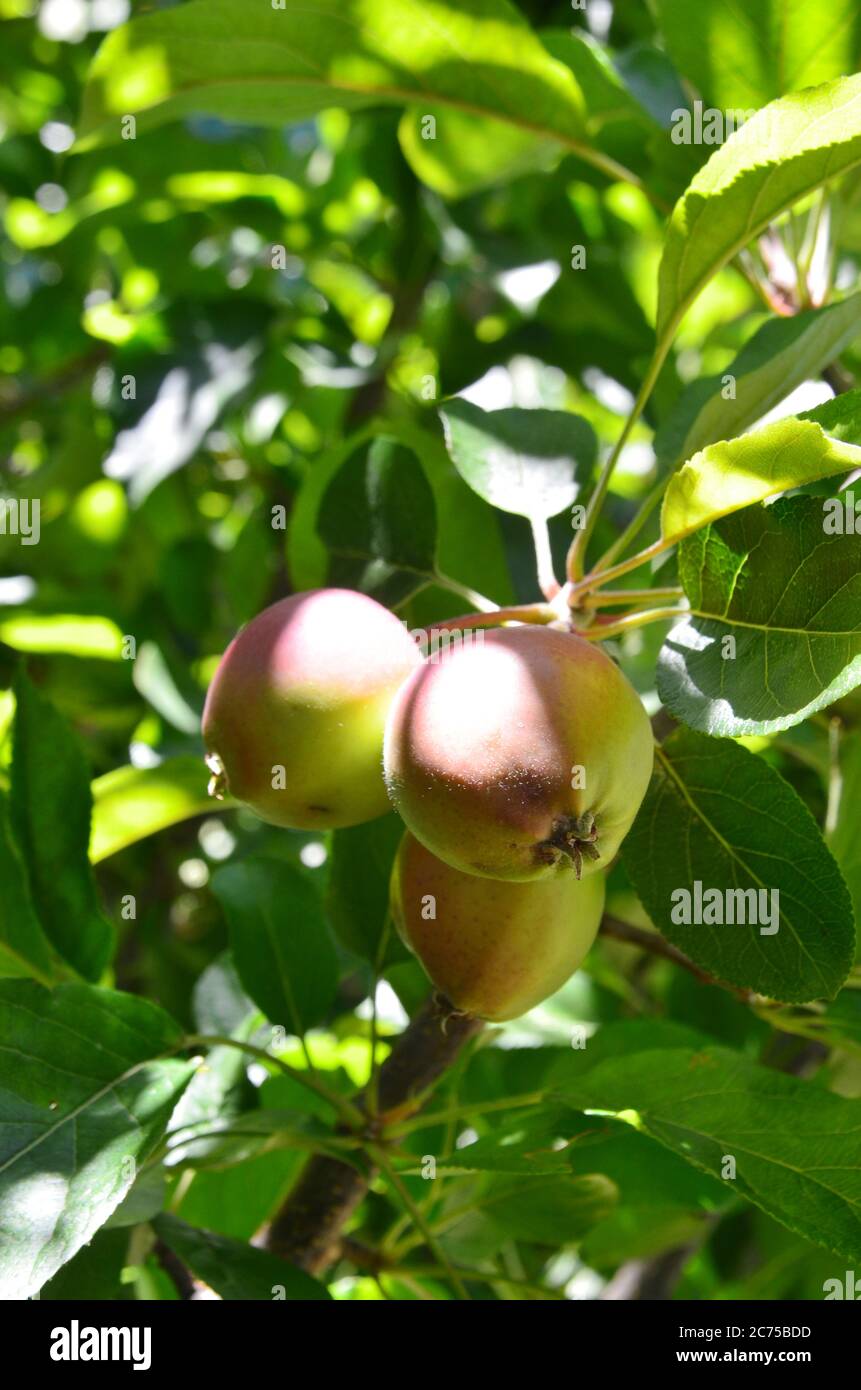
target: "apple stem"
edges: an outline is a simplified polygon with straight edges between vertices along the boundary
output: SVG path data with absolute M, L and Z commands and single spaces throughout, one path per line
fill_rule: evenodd
M 204 760 L 206 766 L 211 774 L 207 788 L 207 794 L 217 800 L 224 800 L 228 790 L 226 774 L 220 758 L 214 753 L 207 753 Z

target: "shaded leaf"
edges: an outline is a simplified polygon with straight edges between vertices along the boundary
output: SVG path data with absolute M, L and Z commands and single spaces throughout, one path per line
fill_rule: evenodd
M 195 1023 L 200 1032 L 224 1035 L 231 1035 L 243 1026 L 256 1011 L 255 1006 L 243 989 L 230 953 L 225 952 L 211 963 L 196 981 L 193 992 L 193 1007 Z
M 321 503 L 316 524 L 319 534 L 331 553 L 327 582 L 331 585 L 358 588 L 393 608 L 432 581 L 435 572 L 436 516 L 433 495 L 417 456 L 395 439 L 380 435 L 368 447 L 362 446 L 346 459 L 328 485 Z
M 158 1235 L 191 1270 L 202 1281 L 224 1300 L 324 1300 L 330 1298 L 325 1286 L 295 1266 L 268 1252 L 225 1236 L 197 1229 L 174 1216 L 165 1214 L 157 1218 L 154 1224 Z
M 219 1170 L 242 1164 L 262 1154 L 292 1150 L 307 1154 L 310 1148 L 360 1166 L 359 1160 L 328 1141 L 331 1137 L 330 1121 L 321 1122 L 295 1110 L 252 1109 L 230 1114 L 225 1107 L 220 1114 L 213 1114 L 207 1119 L 201 1118 L 185 1127 L 173 1123 L 167 1166 L 181 1164 L 199 1171 L 214 1168 Z M 180 1117 L 178 1112 L 173 1118 L 176 1122 Z
M 700 1169 L 721 1179 L 727 1156 L 736 1160 L 736 1178 L 725 1180 L 729 1193 L 746 1198 L 797 1233 L 850 1259 L 861 1258 L 861 1152 L 857 1141 L 861 1123 L 861 1102 L 843 1099 L 814 1084 L 760 1066 L 746 1058 L 723 1048 L 644 1051 L 590 1065 L 588 1058 L 579 1080 L 568 1066 L 558 1088 L 559 1096 L 579 1109 L 594 1107 L 618 1112 L 634 1110 L 644 1131 Z
M 861 333 L 861 296 L 851 296 L 843 302 L 805 311 L 791 317 L 770 319 L 759 329 L 723 373 L 695 380 L 685 389 L 656 434 L 655 447 L 659 465 L 664 470 L 686 460 L 715 441 L 733 439 L 754 424 L 807 379 L 813 378 Z M 827 433 L 851 443 L 861 443 L 861 431 L 855 439 L 831 427 L 819 408 L 798 418 L 817 420 Z M 733 378 L 733 397 L 724 398 L 726 378 Z
M 579 1178 L 545 1177 L 520 1177 L 517 1181 L 501 1175 L 489 1178 L 483 1186 L 479 1200 L 480 1209 L 506 1237 L 558 1246 L 576 1240 L 610 1212 L 618 1199 L 618 1192 L 614 1183 L 600 1174 L 594 1173 Z
M 213 875 L 212 888 L 227 916 L 235 965 L 243 986 L 271 1023 L 284 1027 L 288 1032 L 300 1034 L 323 1020 L 334 999 L 338 973 L 334 949 L 328 935 L 318 891 L 299 871 L 282 861 L 260 857 L 228 865 Z
M 412 959 L 390 922 L 389 907 L 390 882 L 395 856 L 404 832 L 403 824 L 396 815 L 392 814 L 368 823 L 335 831 L 332 837 L 331 866 L 326 903 L 328 914 L 335 932 L 346 947 L 372 964 L 384 965 Z
M 555 1142 L 564 1131 L 564 1126 L 558 1123 L 555 1113 L 532 1111 L 512 1118 L 497 1130 L 459 1148 L 449 1157 L 437 1161 L 436 1174 L 484 1172 L 533 1175 L 570 1175 L 570 1150 Z M 420 1163 L 415 1170 L 421 1172 Z
M 452 575 L 483 593 L 492 594 L 501 603 L 514 601 L 497 514 L 463 482 L 450 462 L 439 431 L 433 433 L 401 420 L 387 423 L 387 433 L 417 455 L 432 490 L 437 521 L 438 563 L 443 573 Z M 373 441 L 376 429 L 372 425 L 340 442 L 318 460 L 303 481 L 290 514 L 287 539 L 289 569 L 294 589 L 316 588 L 327 582 L 330 557 L 317 531 L 319 509 L 327 489 L 345 460 Z
M 847 888 L 811 814 L 793 789 L 763 760 L 728 740 L 714 740 L 681 728 L 658 749 L 652 783 L 622 851 L 625 868 L 656 927 L 697 964 L 721 980 L 791 1003 L 835 996 L 851 968 L 855 942 L 852 908 Z M 723 922 L 711 920 L 705 896 L 698 911 L 691 895 L 689 921 L 684 922 L 684 892 L 694 895 L 698 881 L 703 895 L 714 889 L 721 895 Z
M 50 944 L 43 930 L 32 901 L 26 868 L 14 838 L 9 820 L 8 798 L 0 793 L 0 882 L 3 888 L 0 903 L 0 975 L 31 976 L 44 984 L 54 983 L 55 966 Z
M 856 922 L 861 923 L 861 835 L 859 831 L 859 807 L 861 803 L 861 732 L 856 732 L 841 738 L 838 753 L 840 783 L 835 822 L 828 836 L 828 842 L 848 884 L 853 900 Z
M 163 1209 L 169 1196 L 164 1166 L 156 1163 L 142 1168 L 129 1191 L 105 1223 L 104 1231 L 130 1227 L 149 1221 Z M 196 1072 L 190 1084 L 194 1083 Z
M 144 391 L 136 404 L 135 419 L 117 432 L 112 448 L 102 466 L 106 475 L 127 484 L 131 504 L 139 506 L 162 481 L 189 461 L 230 402 L 249 386 L 261 345 L 257 338 L 241 342 L 209 340 L 161 375 L 151 397 Z
M 127 1301 L 136 1297 L 132 1283 L 124 1284 L 120 1280 L 128 1255 L 129 1231 L 121 1229 L 104 1229 L 96 1234 L 92 1242 L 80 1250 L 40 1291 L 40 1300 L 109 1301 Z
M 16 702 L 11 801 L 12 821 L 29 873 L 31 896 L 46 935 L 57 952 L 84 978 L 98 980 L 110 957 L 114 943 L 114 930 L 101 912 L 87 855 L 92 803 L 88 771 L 82 749 L 58 710 L 38 693 L 24 675 L 19 675 L 15 683 Z
M 176 1214 L 194 1226 L 217 1232 L 248 1242 L 266 1221 L 275 1215 L 306 1158 L 305 1152 L 281 1150 L 271 1153 L 263 1153 L 245 1158 L 241 1164 L 220 1168 L 194 1169 L 194 1178 L 181 1200 Z
M 212 1047 L 207 1054 L 205 1063 L 195 1074 L 176 1107 L 170 1122 L 169 1152 L 165 1157 L 165 1164 L 186 1163 L 204 1159 L 219 1148 L 219 1139 L 210 1137 L 211 1133 L 238 1119 L 248 1098 L 242 1093 L 249 1088 L 245 1077 L 249 1057 L 238 1047 L 223 1045 Z M 230 1032 L 239 1040 L 250 1040 L 258 1015 L 255 1011 Z
M 456 199 L 522 175 L 550 169 L 558 161 L 561 151 L 557 141 L 511 123 L 473 115 L 456 109 L 427 105 L 405 111 L 399 125 L 400 144 L 409 163 L 422 182 L 446 198 Z

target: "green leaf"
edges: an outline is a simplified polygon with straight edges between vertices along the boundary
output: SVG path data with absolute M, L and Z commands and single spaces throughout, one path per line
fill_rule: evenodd
M 606 156 L 620 158 L 620 144 L 626 161 L 633 169 L 653 162 L 680 170 L 673 183 L 676 193 L 686 185 L 685 166 L 691 173 L 690 151 L 667 142 L 662 128 L 664 112 L 655 113 L 654 88 L 664 96 L 671 70 L 664 54 L 643 47 L 612 62 L 605 49 L 584 30 L 543 29 L 538 36 L 548 53 L 571 71 L 587 108 L 585 130 L 589 143 Z M 405 112 L 398 131 L 404 153 L 421 180 L 446 197 L 455 199 L 519 176 L 549 171 L 557 163 L 563 148 L 558 140 L 536 132 L 530 123 L 520 126 L 457 111 L 425 105 Z M 675 79 L 673 106 L 684 102 L 684 95 Z M 429 127 L 426 116 L 435 116 L 435 128 Z
M 658 344 L 666 344 L 688 308 L 717 270 L 755 238 L 777 215 L 820 185 L 848 171 L 861 160 L 861 75 L 853 75 L 798 94 L 790 94 L 764 108 L 719 148 L 695 177 L 673 211 L 660 267 L 657 330 Z
M 246 1069 L 248 1058 L 241 1048 L 226 1045 L 212 1047 L 207 1055 L 206 1064 L 196 1074 L 182 1096 L 171 1118 L 169 1148 L 165 1161 L 168 1166 L 178 1162 L 188 1163 L 202 1161 L 220 1148 L 220 1139 L 212 1134 L 240 1119 L 244 1100 L 243 1091 L 247 1088 Z M 250 1040 L 259 1015 L 255 1012 L 231 1032 L 238 1040 Z
M 572 506 L 584 482 L 590 480 L 597 452 L 597 442 L 591 425 L 583 418 L 563 411 L 508 409 L 487 412 L 464 400 L 452 399 L 440 409 L 448 451 L 457 470 L 471 488 L 495 508 L 536 520 L 547 520 Z
M 679 71 L 692 82 L 705 101 L 721 109 L 759 107 L 787 92 L 811 87 L 857 69 L 860 53 L 858 8 L 854 0 L 829 0 L 828 6 L 811 6 L 804 0 L 745 0 L 744 9 L 726 5 L 723 0 L 703 0 L 692 24 L 689 0 L 657 0 L 657 19 L 669 53 Z
M 523 1174 L 533 1176 L 556 1174 L 570 1176 L 570 1152 L 564 1145 L 557 1146 L 555 1142 L 563 1133 L 565 1125 L 559 1123 L 555 1110 L 521 1112 L 520 1118 L 511 1118 L 499 1129 L 459 1148 L 449 1157 L 437 1161 L 436 1169 L 437 1175 L 476 1172 Z M 421 1160 L 416 1161 L 415 1171 L 421 1174 Z M 570 1127 L 570 1118 L 565 1121 Z
M 575 1116 L 580 1125 L 577 1142 L 570 1147 L 568 1158 L 569 1167 L 576 1175 L 599 1171 L 616 1184 L 624 1207 L 700 1214 L 717 1210 L 733 1199 L 724 1185 L 690 1167 L 680 1156 L 664 1149 L 657 1142 L 627 1123 L 602 1116 L 598 1126 L 593 1115 Z M 640 1052 L 638 1024 L 631 1024 L 628 1035 L 634 1042 L 636 1054 Z M 611 1025 L 600 1033 L 614 1030 L 619 1025 Z
M 341 942 L 351 951 L 380 968 L 411 958 L 390 921 L 389 904 L 390 881 L 396 852 L 404 833 L 403 824 L 395 814 L 368 823 L 335 831 L 332 837 L 331 864 L 326 906 L 332 926 Z
M 82 658 L 118 661 L 123 660 L 123 635 L 115 623 L 107 618 L 94 615 L 76 615 L 65 612 L 55 614 L 19 607 L 15 612 L 0 619 L 0 641 L 21 652 L 36 653 L 65 653 Z
M 120 767 L 95 780 L 92 785 L 93 810 L 89 857 L 95 864 L 147 837 L 193 816 L 230 809 L 236 804 L 230 800 L 214 803 L 207 791 L 209 775 L 202 758 L 182 756 L 167 759 L 154 768 Z
M 843 393 L 833 399 L 799 415 L 800 420 L 812 420 L 820 425 L 828 434 L 841 441 L 861 446 L 861 389 L 855 389 Z
M 661 472 L 673 467 L 717 441 L 732 439 L 741 434 L 806 380 L 816 377 L 861 331 L 861 295 L 854 295 L 841 302 L 785 318 L 770 319 L 759 329 L 723 373 L 694 381 L 684 390 L 655 437 L 655 450 Z M 799 418 L 816 419 L 827 433 L 853 444 L 861 441 L 837 432 L 818 414 L 822 407 Z M 734 394 L 729 398 L 724 395 L 728 379 L 732 379 Z
M 222 868 L 213 876 L 212 889 L 224 909 L 229 925 L 234 959 L 242 985 L 272 1024 L 283 1026 L 290 1033 L 301 1034 L 324 1019 L 334 1000 L 338 973 L 334 948 L 328 935 L 318 891 L 301 872 L 280 860 L 254 857 Z
M 160 1056 L 175 1048 L 181 1037 L 179 1029 L 161 1008 L 127 994 L 85 985 L 62 985 L 51 992 L 31 982 L 0 982 L 0 1036 L 8 1041 L 0 1051 L 0 1092 L 3 1096 L 3 1139 L 0 1148 L 0 1227 L 4 1234 L 0 1279 L 0 1297 L 22 1299 L 31 1296 L 97 1232 L 131 1188 L 138 1168 L 164 1133 L 171 1111 L 194 1071 L 192 1063 Z
M 266 1221 L 271 1220 L 280 1207 L 306 1157 L 303 1152 L 280 1149 L 272 1153 L 264 1153 L 245 1158 L 240 1164 L 218 1169 L 195 1169 L 193 1180 L 180 1200 L 177 1214 L 195 1226 L 218 1232 L 248 1242 Z
M 463 482 L 449 460 L 439 429 L 432 433 L 402 420 L 387 423 L 386 432 L 418 456 L 433 493 L 434 509 L 438 520 L 437 559 L 441 570 L 483 593 L 492 594 L 502 604 L 515 601 L 497 514 Z M 345 460 L 372 442 L 377 429 L 372 425 L 343 440 L 319 458 L 302 483 L 289 517 L 287 541 L 289 570 L 294 589 L 314 588 L 326 583 L 330 557 L 316 530 L 323 496 Z
M 259 125 L 280 126 L 305 119 L 333 105 L 350 111 L 378 105 L 408 106 L 445 120 L 447 111 L 504 122 L 541 139 L 554 139 L 562 148 L 579 150 L 584 136 L 582 96 L 571 73 L 550 57 L 513 5 L 503 0 L 439 0 L 427 11 L 408 0 L 377 0 L 371 11 L 361 0 L 315 0 L 298 8 L 241 7 L 228 0 L 202 0 L 179 8 L 137 18 L 110 34 L 93 62 L 83 100 L 79 149 L 121 138 L 121 116 L 136 112 L 139 133 L 194 113 Z
M 104 1229 L 97 1233 L 92 1242 L 80 1250 L 39 1292 L 40 1301 L 56 1300 L 82 1302 L 101 1301 L 130 1301 L 136 1296 L 132 1283 L 123 1284 L 120 1279 L 128 1258 L 129 1232 L 123 1229 Z
M 436 518 L 433 494 L 416 455 L 395 439 L 379 435 L 369 447 L 361 446 L 347 458 L 326 488 L 317 518 L 318 533 L 330 551 L 328 584 L 360 589 L 394 608 L 435 578 Z
M 638 174 L 660 199 L 672 201 L 680 195 L 703 160 L 703 152 L 695 146 L 674 144 L 667 136 L 675 112 L 688 106 L 688 98 L 665 52 L 642 42 L 614 54 L 584 29 L 542 29 L 540 36 L 548 51 L 571 69 L 583 93 L 586 105 L 588 137 L 594 146 Z
M 579 1109 L 597 1108 L 618 1113 L 635 1110 L 640 1128 L 702 1170 L 721 1180 L 727 1156 L 736 1159 L 736 1178 L 724 1180 L 729 1193 L 751 1201 L 786 1226 L 815 1243 L 852 1259 L 861 1258 L 861 1158 L 857 1140 L 861 1118 L 861 1103 L 837 1096 L 820 1087 L 763 1067 L 727 1049 L 709 1046 L 700 1050 L 687 1049 L 634 1052 L 590 1065 L 588 1058 L 579 1079 L 569 1064 L 559 1078 L 558 1095 Z
M 605 47 L 583 29 L 550 29 L 542 32 L 542 42 L 549 51 L 572 70 L 582 91 L 586 104 L 588 130 L 593 137 L 608 126 L 625 121 L 634 123 L 642 131 L 654 126 L 656 122 L 641 103 L 636 100 L 624 82 Z
M 578 1178 L 554 1176 L 513 1178 L 495 1174 L 485 1181 L 476 1204 L 491 1222 L 508 1239 L 532 1241 L 557 1247 L 578 1239 L 599 1221 L 607 1217 L 618 1199 L 618 1191 L 614 1183 L 601 1174 L 593 1173 Z
M 698 965 L 722 981 L 784 1001 L 800 1002 L 835 997 L 852 964 L 855 942 L 852 909 L 847 888 L 810 812 L 793 789 L 765 761 L 729 740 L 714 740 L 681 728 L 658 749 L 652 782 L 622 852 L 627 873 L 656 927 Z M 719 912 L 693 898 L 698 882 L 703 895 L 714 889 L 720 896 Z
M 557 1247 L 578 1241 L 594 1226 L 607 1218 L 614 1208 L 618 1195 L 615 1185 L 603 1175 L 593 1173 L 577 1178 L 555 1174 L 539 1176 L 523 1174 L 484 1173 L 476 1180 L 450 1178 L 446 1184 L 444 1200 L 434 1224 L 444 1247 L 451 1258 L 466 1263 L 482 1262 L 501 1251 L 513 1239 Z
M 835 822 L 828 836 L 828 842 L 848 884 L 853 900 L 856 922 L 861 922 L 861 835 L 859 831 L 858 809 L 861 804 L 861 732 L 856 732 L 841 738 L 838 751 L 840 780 Z
M 105 1223 L 104 1231 L 133 1226 L 149 1221 L 164 1208 L 168 1197 L 168 1191 L 165 1170 L 162 1164 L 156 1163 L 145 1167 L 140 1171 L 131 1188 Z M 192 1077 L 190 1085 L 194 1083 L 199 1071 Z
M 250 1109 L 231 1114 L 226 1109 L 221 1113 L 180 1125 L 179 1111 L 173 1117 L 171 1138 L 166 1162 L 169 1167 L 180 1164 L 198 1171 L 210 1169 L 224 1170 L 265 1154 L 290 1150 L 306 1155 L 310 1148 L 361 1167 L 359 1160 L 331 1143 L 330 1113 L 324 1123 L 297 1110 L 275 1109 Z M 226 1053 L 226 1049 L 213 1049 L 207 1061 L 208 1067 L 217 1052 Z M 223 1066 L 223 1059 L 219 1057 L 217 1065 Z M 236 1057 L 236 1049 L 229 1049 Z
M 797 495 L 764 508 L 753 507 L 703 529 L 684 541 L 678 555 L 679 573 L 691 606 L 691 614 L 671 631 L 661 648 L 657 680 L 659 694 L 672 713 L 689 725 L 710 734 L 737 735 L 784 730 L 845 695 L 861 681 L 861 534 L 824 534 L 832 500 Z
M 529 128 L 519 128 L 516 124 L 476 116 L 456 109 L 428 105 L 406 110 L 399 124 L 399 139 L 405 156 L 420 180 L 445 198 L 456 199 L 523 175 L 550 170 L 560 157 L 561 149 L 557 140 L 539 136 Z
M 828 1007 L 822 1017 L 821 1036 L 827 1045 L 847 1046 L 857 1054 L 861 1053 L 861 989 L 856 981 L 855 987 L 847 987 Z
M 644 1259 L 705 1237 L 706 1222 L 735 1201 L 729 1186 L 691 1166 L 685 1159 L 627 1123 L 602 1115 L 598 1121 L 592 1114 L 574 1114 L 576 1142 L 569 1146 L 569 1164 L 574 1173 L 600 1172 L 619 1187 L 619 1205 L 586 1235 L 579 1251 L 581 1259 L 595 1269 L 610 1269 L 627 1260 Z M 648 1026 L 639 1022 L 604 1027 L 586 1046 L 593 1064 L 599 1051 L 601 1056 L 620 1055 L 619 1045 L 637 1055 L 650 1046 Z M 585 1059 L 581 1053 L 570 1069 L 576 1079 Z M 616 1037 L 614 1049 L 604 1045 Z M 682 1041 L 674 1029 L 676 1047 Z
M 78 741 L 56 709 L 36 691 L 24 675 L 19 675 L 15 683 L 16 705 L 11 800 L 12 822 L 29 871 L 31 895 L 46 935 L 57 952 L 85 979 L 98 980 L 115 946 L 113 929 L 100 910 L 87 854 L 92 803 L 87 765 Z
M 696 530 L 727 515 L 778 494 L 861 466 L 861 448 L 832 439 L 815 423 L 791 418 L 779 421 L 747 435 L 706 447 L 671 477 L 664 496 L 661 515 L 661 530 L 664 541 L 674 543 Z
M 146 703 L 160 716 L 177 730 L 192 737 L 198 736 L 200 729 L 203 700 L 198 689 L 193 692 L 194 706 L 189 700 L 186 693 L 179 687 L 166 656 L 156 642 L 147 641 L 140 644 L 132 669 L 132 677 L 135 688 Z
M 244 1027 L 251 1016 L 257 1013 L 256 1007 L 243 990 L 230 951 L 226 951 L 208 966 L 196 981 L 193 992 L 193 1010 L 195 1022 L 198 1032 L 205 1034 L 233 1035 L 235 1031 Z
M 56 975 L 53 953 L 33 905 L 26 869 L 9 823 L 8 798 L 0 793 L 0 882 L 3 888 L 0 903 L 0 975 L 31 976 L 44 984 L 53 984 Z
M 157 1234 L 191 1270 L 193 1274 L 222 1298 L 228 1300 L 325 1300 L 330 1297 L 324 1285 L 293 1265 L 268 1252 L 225 1236 L 198 1229 L 171 1215 L 163 1214 L 154 1223 Z
M 708 1237 L 710 1230 L 709 1218 L 703 1214 L 681 1211 L 676 1207 L 666 1207 L 653 1200 L 646 1205 L 634 1207 L 622 1206 L 588 1232 L 578 1252 L 580 1259 L 591 1268 L 611 1274 L 616 1266 L 635 1260 L 643 1261 L 665 1253 L 699 1245 Z
M 779 1009 L 769 1008 L 768 1019 L 772 1027 L 816 1041 L 826 1048 L 836 1048 L 855 1054 L 856 1060 L 861 1054 L 861 983 L 856 974 L 836 998 L 826 1007 L 817 1006 L 808 1009 L 790 1006 Z

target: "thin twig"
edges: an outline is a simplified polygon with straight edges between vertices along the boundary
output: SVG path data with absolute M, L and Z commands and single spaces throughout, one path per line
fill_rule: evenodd
M 234 1047 L 276 1067 L 299 1084 L 312 1091 L 326 1101 L 341 1117 L 351 1130 L 360 1127 L 364 1121 L 361 1112 L 347 1100 L 338 1095 L 313 1076 L 291 1066 L 269 1051 L 242 1040 L 221 1035 L 193 1035 L 184 1036 L 181 1046 L 185 1048 L 224 1046 Z
M 753 992 L 727 983 L 703 970 L 657 932 L 644 929 L 624 922 L 606 913 L 600 925 L 600 934 L 644 950 L 669 961 L 689 972 L 702 983 L 723 988 L 735 994 L 745 1002 L 749 1003 L 756 997 Z
M 688 614 L 690 610 L 685 606 L 651 609 L 626 614 L 611 623 L 598 624 L 594 627 L 577 630 L 579 636 L 590 641 L 604 641 L 657 621 L 668 621 Z
M 584 597 L 582 607 L 589 608 L 629 605 L 633 607 L 650 603 L 657 599 L 679 599 L 684 597 L 684 590 L 680 585 L 639 590 L 599 590 Z
M 459 1296 L 463 1300 L 469 1300 L 469 1294 L 458 1273 L 450 1262 L 446 1253 L 437 1241 L 426 1221 L 423 1214 L 383 1148 L 376 1145 L 369 1147 L 369 1155 L 377 1163 L 399 1195 L 403 1204 L 408 1211 L 424 1242 L 429 1248 Z

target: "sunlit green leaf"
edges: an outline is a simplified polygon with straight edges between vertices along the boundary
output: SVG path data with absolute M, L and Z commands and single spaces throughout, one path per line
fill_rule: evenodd
M 697 24 L 692 24 L 688 0 L 657 0 L 657 13 L 670 55 L 682 74 L 691 80 L 705 102 L 720 108 L 757 108 L 787 92 L 811 87 L 855 70 L 861 51 L 861 25 L 855 0 L 835 0 L 826 7 L 811 6 L 804 0 L 746 0 L 743 11 L 720 0 L 704 0 L 697 10 Z
M 162 1134 L 173 1106 L 193 1073 L 192 1063 L 165 1057 L 180 1041 L 179 1029 L 161 1008 L 129 994 L 77 985 L 62 985 L 52 992 L 30 982 L 0 981 L 0 1036 L 15 1039 L 14 1049 L 0 1049 L 0 1081 L 4 1097 L 5 1136 L 0 1164 L 0 1223 L 5 1234 L 0 1265 L 0 1292 L 4 1298 L 24 1299 L 36 1292 L 102 1226 L 131 1187 L 138 1161 L 143 1161 Z
M 90 856 L 93 862 L 98 862 L 140 840 L 191 817 L 208 811 L 213 813 L 228 809 L 234 804 L 228 800 L 214 803 L 207 790 L 210 775 L 201 758 L 185 756 L 169 759 L 153 768 L 120 767 L 93 782 L 93 810 Z
M 764 108 L 721 146 L 696 176 L 673 211 L 660 268 L 657 332 L 659 342 L 664 344 L 695 298 L 718 269 L 756 237 L 779 214 L 809 192 L 853 168 L 861 159 L 861 75 L 852 75 L 797 94 L 788 95 Z
M 701 529 L 682 542 L 678 568 L 692 612 L 669 633 L 661 650 L 658 669 L 658 691 L 671 711 L 690 725 L 711 734 L 769 733 L 788 728 L 851 691 L 861 680 L 861 535 L 845 528 L 844 500 L 798 496 L 779 500 L 770 507 L 751 507 Z
M 812 421 L 782 420 L 737 439 L 710 445 L 674 474 L 666 488 L 661 515 L 662 536 L 667 543 L 680 540 L 697 529 L 752 504 L 804 485 L 861 467 L 861 448 L 834 440 Z
M 454 399 L 440 410 L 450 455 L 462 478 L 489 503 L 499 509 L 539 520 L 553 517 L 572 505 L 584 483 L 589 481 L 597 452 L 597 442 L 591 426 L 579 416 L 560 411 L 511 409 L 486 412 L 464 400 Z
M 138 18 L 110 34 L 92 66 L 80 130 L 83 141 L 120 139 L 122 115 L 138 112 L 140 132 L 182 115 L 205 113 L 226 119 L 278 125 L 305 118 L 331 105 L 353 110 L 374 104 L 417 105 L 422 112 L 440 109 L 503 120 L 576 149 L 583 138 L 583 101 L 572 73 L 551 59 L 514 7 L 503 0 L 438 1 L 430 11 L 417 10 L 410 0 L 379 0 L 371 10 L 359 0 L 316 0 L 302 7 L 243 9 L 226 0 L 208 0 Z

